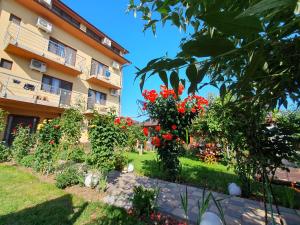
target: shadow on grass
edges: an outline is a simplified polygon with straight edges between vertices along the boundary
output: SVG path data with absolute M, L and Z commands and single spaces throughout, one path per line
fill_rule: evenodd
M 9 224 L 12 225 L 16 224 L 17 225 L 59 225 L 65 225 L 74 224 L 81 214 L 85 209 L 89 203 L 85 203 L 78 207 L 73 207 L 71 195 L 68 194 L 61 197 L 38 204 L 33 207 L 23 209 L 23 210 L 5 215 L 0 216 L 0 224 L 5 225 Z

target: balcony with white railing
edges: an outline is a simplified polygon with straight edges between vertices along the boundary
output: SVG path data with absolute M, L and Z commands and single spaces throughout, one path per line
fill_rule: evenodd
M 15 102 L 20 102 L 29 104 L 33 104 L 36 106 L 42 106 L 53 107 L 59 109 L 69 108 L 69 107 L 74 105 L 81 100 L 83 94 L 76 92 L 67 90 L 48 85 L 34 80 L 25 79 L 18 76 L 14 76 L 9 74 L 0 73 L 0 102 L 2 101 L 9 100 Z
M 50 40 L 46 38 L 40 34 L 34 32 L 24 27 L 11 22 L 7 29 L 7 32 L 4 41 L 4 49 L 8 52 L 27 58 L 31 59 L 33 58 L 41 61 L 47 63 L 47 66 L 52 67 L 68 74 L 76 76 L 82 73 L 82 72 L 86 67 L 86 59 L 78 54 L 72 49 L 57 42 Z
M 109 70 L 107 67 L 101 67 L 99 70 L 98 65 L 92 65 L 96 63 L 97 62 L 92 62 L 90 67 L 94 69 L 89 70 L 87 76 L 87 81 L 104 87 L 106 88 L 115 89 L 121 89 L 121 80 L 120 75 L 118 75 Z

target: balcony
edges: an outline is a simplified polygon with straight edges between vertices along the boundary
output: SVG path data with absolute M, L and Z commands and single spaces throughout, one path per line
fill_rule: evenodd
M 47 85 L 37 81 L 26 79 L 8 74 L 0 73 L 0 103 L 4 103 L 8 105 L 15 106 L 23 105 L 25 107 L 34 107 L 34 109 L 40 109 L 55 112 L 63 112 L 64 108 L 68 108 L 73 105 L 81 101 L 82 95 L 81 93 L 66 90 Z
M 107 107 L 104 103 L 100 104 L 101 103 L 96 103 L 94 98 L 88 97 L 87 102 L 87 108 L 85 112 L 85 114 L 93 114 L 94 111 L 96 111 L 101 114 L 105 114 L 110 111 L 109 107 Z
M 34 32 L 16 24 L 12 22 L 8 27 L 6 35 L 4 39 L 4 49 L 8 52 L 25 58 L 32 59 L 36 59 L 46 63 L 48 66 L 56 69 L 70 75 L 76 76 L 82 73 L 85 68 L 86 64 L 86 59 L 83 57 L 69 50 L 69 49 L 62 45 L 52 41 L 44 37 L 40 34 Z
M 87 78 L 86 80 L 91 83 L 102 86 L 103 87 L 111 89 L 117 89 L 117 90 L 121 89 L 121 80 L 120 76 L 112 72 L 107 68 L 105 68 L 98 70 L 98 69 L 91 71 L 88 72 Z M 93 63 L 95 62 L 92 62 L 92 66 L 91 66 L 93 69 Z M 97 67 L 98 66 L 94 67 L 97 68 Z

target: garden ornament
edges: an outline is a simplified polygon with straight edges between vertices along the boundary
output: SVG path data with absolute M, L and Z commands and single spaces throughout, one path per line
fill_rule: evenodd
M 199 225 L 223 225 L 223 223 L 219 217 L 218 216 L 218 215 L 212 212 L 206 212 L 202 215 L 201 220 L 201 221 Z
M 130 173 L 134 171 L 134 166 L 131 162 L 130 164 L 129 162 L 127 172 Z
M 240 196 L 241 194 L 241 188 L 235 183 L 230 183 L 228 186 L 228 191 L 231 196 Z
M 95 188 L 97 185 L 99 181 L 99 176 L 97 174 L 93 173 L 88 173 L 88 174 L 85 179 L 85 182 L 84 183 L 86 187 Z

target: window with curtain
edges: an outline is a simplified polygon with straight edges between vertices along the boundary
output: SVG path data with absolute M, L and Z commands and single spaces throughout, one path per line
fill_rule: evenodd
M 94 59 L 92 59 L 91 68 L 91 70 L 90 75 L 94 75 L 105 76 L 105 72 L 108 71 L 108 66 L 105 65 Z
M 107 95 L 104 93 L 96 91 L 95 90 L 89 89 L 88 93 L 89 101 L 93 103 L 93 104 L 97 104 L 106 105 Z
M 67 81 L 61 80 L 47 75 L 43 75 L 42 82 L 42 84 L 41 89 L 47 92 L 49 92 L 55 94 L 60 94 L 60 89 L 66 90 L 71 92 L 72 90 L 72 83 Z

